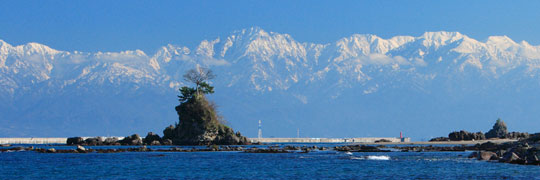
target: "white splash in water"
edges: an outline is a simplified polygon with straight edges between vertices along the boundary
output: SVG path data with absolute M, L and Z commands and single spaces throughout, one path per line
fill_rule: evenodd
M 366 156 L 365 158 L 368 160 L 390 160 L 390 157 L 388 156 L 383 155 L 381 156 Z

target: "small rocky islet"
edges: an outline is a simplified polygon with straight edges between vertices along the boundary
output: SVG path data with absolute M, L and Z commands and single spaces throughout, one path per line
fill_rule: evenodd
M 478 140 L 501 139 L 525 139 L 530 137 L 529 133 L 523 132 L 508 132 L 506 124 L 499 118 L 493 126 L 487 133 L 477 132 L 469 132 L 464 130 L 456 131 L 449 133 L 448 137 L 437 137 L 430 140 L 430 142 L 453 141 L 473 141 Z
M 175 126 L 171 125 L 163 130 L 163 138 L 157 134 L 152 132 L 148 133 L 145 138 L 141 138 L 138 134 L 127 136 L 120 140 L 116 138 L 100 138 L 100 137 L 84 139 L 81 137 L 72 137 L 67 139 L 66 145 L 83 145 L 87 146 L 104 145 L 246 145 L 251 143 L 240 132 L 236 132 L 231 128 L 225 125 L 223 117 L 218 114 L 215 103 L 206 99 L 205 94 L 210 94 L 214 93 L 214 87 L 205 82 L 216 77 L 210 69 L 197 67 L 199 68 L 188 70 L 184 76 L 186 81 L 193 83 L 195 87 L 189 87 L 185 86 L 179 89 L 181 95 L 177 96 L 180 103 L 175 109 L 179 117 L 179 121 Z

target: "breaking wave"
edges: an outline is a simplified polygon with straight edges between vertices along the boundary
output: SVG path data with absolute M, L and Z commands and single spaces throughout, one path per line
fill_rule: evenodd
M 366 156 L 365 158 L 368 160 L 390 160 L 390 157 L 385 155 L 381 155 L 383 156 Z
M 388 156 L 384 155 L 380 156 L 370 156 L 354 157 L 355 156 L 350 157 L 350 159 L 359 160 L 388 160 L 392 159 Z

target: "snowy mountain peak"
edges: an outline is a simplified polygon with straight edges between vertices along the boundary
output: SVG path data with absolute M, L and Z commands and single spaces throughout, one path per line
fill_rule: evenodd
M 263 29 L 259 27 L 252 27 L 248 29 L 244 29 L 240 31 L 243 32 L 240 34 L 250 37 L 266 37 L 270 34 Z
M 518 44 L 508 37 L 506 36 L 489 36 L 486 42 L 487 45 L 491 45 L 501 49 L 507 49 L 511 47 L 517 46 Z
M 0 40 L 0 55 L 7 55 L 9 51 L 13 48 L 11 45 L 2 40 Z
M 214 46 L 221 41 L 220 40 L 219 38 L 216 39 L 212 41 L 204 40 L 199 44 L 199 45 L 195 52 L 196 52 L 197 56 L 198 55 L 209 57 L 213 57 L 215 54 Z
M 33 42 L 31 42 L 21 46 L 14 47 L 18 49 L 18 51 L 23 51 L 27 54 L 36 54 L 49 55 L 53 56 L 59 53 L 61 53 L 62 52 L 51 48 L 48 46 L 41 44 Z
M 7 45 L 11 46 L 9 44 L 4 41 L 0 39 L 0 48 L 2 48 L 4 46 L 9 46 Z
M 139 83 L 145 83 L 153 79 L 153 83 L 166 84 L 168 88 L 176 88 L 182 80 L 182 72 L 197 65 L 210 67 L 223 74 L 232 75 L 225 83 L 229 87 L 242 86 L 259 91 L 285 90 L 300 84 L 314 84 L 327 81 L 336 80 L 338 87 L 351 87 L 358 83 L 365 83 L 376 80 L 376 74 L 390 68 L 394 74 L 406 70 L 410 75 L 428 72 L 435 74 L 440 73 L 441 67 L 433 68 L 435 64 L 439 63 L 447 73 L 464 72 L 469 66 L 480 71 L 484 75 L 501 75 L 523 66 L 529 75 L 540 68 L 540 47 L 532 46 L 525 42 L 518 44 L 506 36 L 492 36 L 485 42 L 480 42 L 458 32 L 426 32 L 420 36 L 396 36 L 386 39 L 370 34 L 354 34 L 329 44 L 316 44 L 296 41 L 290 35 L 266 31 L 257 27 L 253 27 L 234 32 L 225 38 L 219 37 L 212 40 L 204 40 L 197 46 L 191 48 L 169 44 L 160 48 L 155 54 L 149 55 L 140 50 L 113 52 L 88 53 L 59 51 L 38 43 L 31 43 L 14 47 L 0 40 L 1 49 L 0 60 L 3 76 L 15 79 L 22 77 L 32 77 L 36 82 L 26 83 L 11 83 L 11 87 L 31 87 L 34 83 L 50 79 L 61 80 L 69 79 L 69 84 L 86 81 L 108 82 L 118 82 L 118 78 Z M 69 75 L 64 74 L 69 71 Z
M 423 43 L 425 47 L 433 46 L 436 48 L 461 40 L 466 37 L 467 36 L 465 36 L 458 32 L 452 32 L 440 31 L 438 32 L 426 32 L 421 36 L 418 38 L 423 39 Z

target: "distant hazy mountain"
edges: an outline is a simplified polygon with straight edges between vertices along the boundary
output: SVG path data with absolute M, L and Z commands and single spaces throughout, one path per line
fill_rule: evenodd
M 219 77 L 212 81 L 216 88 L 216 94 L 208 96 L 216 101 L 231 126 L 249 136 L 256 136 L 258 119 L 263 121 L 263 136 L 295 136 L 298 128 L 301 136 L 322 137 L 396 136 L 400 132 L 418 139 L 445 135 L 452 130 L 487 131 L 496 119 L 500 117 L 507 122 L 511 131 L 536 131 L 540 124 L 540 97 L 540 46 L 533 46 L 525 42 L 516 43 L 506 36 L 493 36 L 484 41 L 475 40 L 457 32 L 427 32 L 418 37 L 400 36 L 384 39 L 374 35 L 353 35 L 328 44 L 296 42 L 290 35 L 264 31 L 258 27 L 235 32 L 226 37 L 202 41 L 198 47 L 166 45 L 150 56 L 139 50 L 132 51 L 87 53 L 61 51 L 36 43 L 14 46 L 0 39 L 0 136 L 80 136 L 144 134 L 148 131 L 161 132 L 163 128 L 178 121 L 175 110 L 177 89 L 185 84 L 182 79 L 183 72 L 196 66 L 212 68 Z

